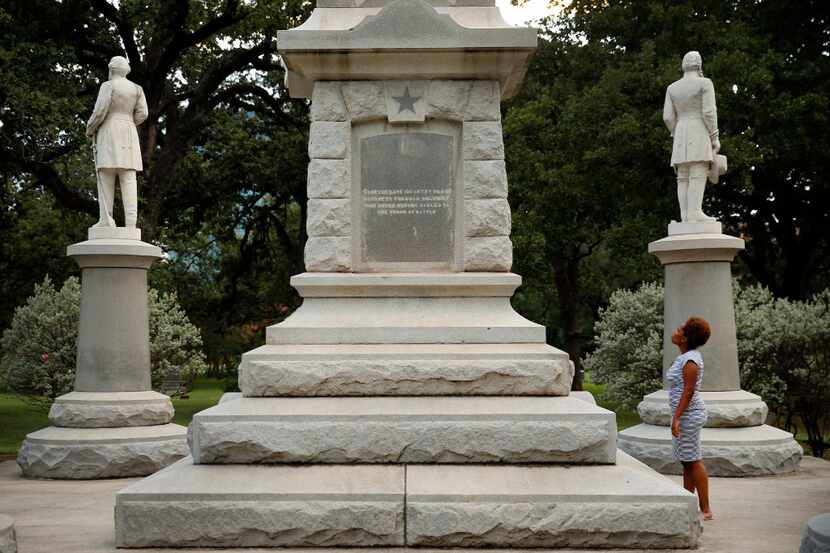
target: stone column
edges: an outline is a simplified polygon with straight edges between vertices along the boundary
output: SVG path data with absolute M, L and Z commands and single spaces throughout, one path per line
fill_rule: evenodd
M 649 244 L 649 251 L 659 258 L 665 269 L 663 365 L 664 374 L 679 353 L 671 341 L 672 332 L 692 316 L 701 316 L 711 324 L 712 334 L 707 344 L 701 348 L 705 364 L 704 377 L 700 392 L 709 414 L 701 439 L 704 461 L 710 476 L 746 476 L 776 474 L 797 470 L 802 452 L 790 433 L 763 424 L 769 410 L 760 396 L 741 390 L 737 350 L 731 270 L 731 263 L 738 252 L 744 248 L 744 240 L 721 233 L 720 222 L 672 223 L 669 227 L 669 236 Z M 619 448 L 662 472 L 675 475 L 682 472 L 681 465 L 672 459 L 670 425 L 672 416 L 668 403 L 668 392 L 664 389 L 646 396 L 637 408 L 643 423 L 620 433 Z
M 174 412 L 170 398 L 151 389 L 147 271 L 154 261 L 161 257 L 161 250 L 156 246 L 134 239 L 112 237 L 95 239 L 69 246 L 67 252 L 82 268 L 82 285 L 75 390 L 56 399 L 48 415 L 53 426 L 28 435 L 18 455 L 18 462 L 26 477 L 85 479 L 137 476 L 150 474 L 188 454 L 186 428 L 171 423 Z M 96 237 L 101 235 L 101 229 L 96 229 Z

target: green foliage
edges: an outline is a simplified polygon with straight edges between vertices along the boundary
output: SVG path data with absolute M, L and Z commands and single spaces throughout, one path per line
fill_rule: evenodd
M 761 396 L 786 429 L 798 433 L 798 423 L 803 424 L 808 443 L 816 456 L 822 457 L 826 448 L 830 425 L 827 408 L 830 403 L 830 289 L 804 301 L 776 299 L 768 289 L 758 285 L 742 288 L 735 282 L 735 303 L 736 331 L 742 388 Z M 595 350 L 583 361 L 594 382 L 606 385 L 603 399 L 624 408 L 633 409 L 645 394 L 660 388 L 662 383 L 663 286 L 651 283 L 643 285 L 635 291 L 619 290 L 612 294 L 608 308 L 602 309 L 596 327 Z
M 767 402 L 772 412 L 778 415 L 784 427 L 796 432 L 799 420 L 807 433 L 807 442 L 816 457 L 823 457 L 830 438 L 830 417 L 827 412 L 830 401 L 830 290 L 826 290 L 804 301 L 775 299 L 769 291 L 758 286 L 738 291 L 736 301 L 736 313 L 739 354 L 741 361 L 741 379 L 743 387 L 762 396 Z
M 2 354 L 3 380 L 9 391 L 29 397 L 34 401 L 47 405 L 57 397 L 72 390 L 75 375 L 81 292 L 78 278 L 70 277 L 58 291 L 47 276 L 41 284 L 35 286 L 35 294 L 27 300 L 26 304 L 16 309 L 11 327 L 4 332 L 0 344 Z M 151 289 L 149 293 L 149 319 L 152 386 L 157 389 L 167 374 L 175 370 L 187 383 L 206 371 L 201 337 L 197 328 L 190 323 L 175 294 L 163 294 Z
M 48 275 L 41 284 L 36 284 L 34 295 L 27 300 L 26 304 L 17 308 L 10 328 L 3 333 L 0 345 L 3 372 L 2 376 L 8 390 L 35 398 L 42 397 L 49 401 L 71 390 L 74 382 L 80 303 L 80 286 L 77 278 L 69 278 L 58 291 L 53 285 Z
M 201 336 L 197 328 L 190 322 L 175 293 L 167 294 L 149 289 L 149 334 L 151 361 L 151 374 L 153 389 L 159 389 L 165 376 L 169 374 L 178 374 L 185 383 L 192 384 L 196 377 L 206 372 L 206 367 Z
M 603 398 L 622 408 L 633 410 L 646 394 L 662 387 L 663 285 L 647 282 L 634 291 L 621 289 L 611 294 L 608 307 L 599 310 L 599 318 L 595 326 L 596 337 L 595 341 L 596 349 L 585 358 L 584 365 L 592 380 L 606 386 Z

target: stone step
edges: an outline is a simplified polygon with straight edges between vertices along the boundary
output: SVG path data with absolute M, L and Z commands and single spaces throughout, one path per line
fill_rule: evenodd
M 600 548 L 694 548 L 702 529 L 695 497 L 620 451 L 615 466 L 579 466 L 551 467 L 424 465 L 407 467 L 407 545 L 426 547 L 476 547 L 557 548 L 561 547 Z
M 768 425 L 740 428 L 703 428 L 701 432 L 701 453 L 709 476 L 735 477 L 771 475 L 797 471 L 803 451 L 790 433 Z M 675 461 L 672 454 L 672 441 L 669 427 L 646 424 L 640 424 L 620 432 L 618 436 L 618 446 L 623 450 L 663 474 L 682 474 L 682 468 L 679 462 Z
M 705 427 L 736 427 L 759 426 L 765 423 L 768 411 L 768 407 L 761 397 L 746 391 L 740 390 L 724 392 L 698 392 L 706 407 L 708 415 Z M 644 423 L 661 426 L 670 426 L 672 415 L 668 402 L 668 391 L 660 390 L 645 396 L 637 409 L 641 419 Z
M 530 344 L 501 344 L 374 344 L 266 345 L 244 354 L 239 369 L 239 385 L 245 396 L 346 396 L 415 395 L 568 395 L 574 372 L 567 354 L 544 343 Z
M 191 450 L 196 463 L 224 464 L 235 463 L 614 463 L 616 427 L 615 413 L 572 397 L 451 397 L 244 398 L 225 402 L 195 415 L 190 427 Z
M 121 547 L 181 547 L 398 546 L 404 544 L 404 466 L 242 466 L 194 465 L 189 457 L 172 466 L 126 488 L 117 493 L 115 511 L 116 546 Z
M 305 299 L 300 308 L 284 321 L 267 329 L 265 342 L 270 345 L 289 344 L 458 344 L 545 343 L 546 335 L 545 328 L 522 317 L 511 307 L 510 298 L 521 282 L 521 277 L 511 273 L 459 273 L 305 273 L 293 276 L 291 282 Z
M 186 428 L 177 424 L 169 423 L 160 425 L 113 428 L 80 428 L 48 427 L 27 435 L 18 453 L 17 461 L 25 477 L 63 479 L 90 479 L 141 476 L 151 474 L 187 455 Z
M 189 458 L 124 489 L 116 494 L 116 544 L 120 547 L 367 547 L 371 546 L 556 548 L 561 547 L 695 548 L 701 529 L 695 497 L 621 452 L 617 465 L 560 466 L 400 465 L 312 465 L 308 466 L 194 465 Z
M 80 392 L 74 391 L 56 398 L 49 411 L 49 420 L 56 426 L 74 428 L 93 428 L 147 426 L 167 424 L 173 419 L 174 410 L 170 397 L 154 391 L 132 392 Z

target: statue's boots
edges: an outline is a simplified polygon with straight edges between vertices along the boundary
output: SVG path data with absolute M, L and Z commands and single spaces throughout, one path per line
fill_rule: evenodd
M 703 200 L 706 183 L 706 177 L 691 176 L 689 179 L 687 198 L 688 212 L 688 220 L 692 222 L 700 222 L 715 221 L 715 218 L 707 215 L 703 212 L 702 207 Z

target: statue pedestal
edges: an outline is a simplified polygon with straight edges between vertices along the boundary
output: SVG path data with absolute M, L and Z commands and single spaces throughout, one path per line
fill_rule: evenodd
M 147 270 L 162 254 L 158 247 L 136 240 L 108 238 L 87 241 L 69 246 L 67 252 L 82 268 L 82 285 L 77 360 L 74 391 L 56 399 L 48 415 L 53 426 L 28 435 L 18 455 L 18 463 L 27 477 L 83 479 L 135 476 L 150 474 L 188 454 L 185 428 L 171 423 L 174 411 L 169 397 L 151 390 Z
M 702 454 L 708 473 L 713 476 L 751 476 L 783 473 L 796 471 L 803 451 L 788 432 L 763 424 L 767 413 L 767 406 L 760 397 L 741 390 L 738 360 L 732 290 L 731 263 L 745 243 L 741 239 L 721 234 L 695 233 L 679 233 L 680 228 L 670 226 L 670 236 L 649 244 L 649 252 L 655 254 L 665 267 L 663 368 L 669 367 L 679 352 L 671 342 L 672 332 L 692 316 L 704 317 L 712 326 L 712 335 L 702 350 L 705 366 L 701 394 L 710 416 L 701 434 Z M 668 474 L 682 474 L 682 467 L 672 456 L 668 394 L 663 390 L 647 395 L 637 408 L 643 423 L 620 432 L 618 442 L 620 449 L 661 472 Z M 689 225 L 720 225 L 720 223 L 685 223 Z

